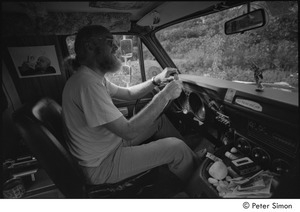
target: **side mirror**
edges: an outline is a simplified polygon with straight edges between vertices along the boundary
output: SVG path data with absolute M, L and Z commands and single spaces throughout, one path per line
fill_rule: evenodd
M 120 41 L 121 55 L 123 57 L 124 57 L 128 58 L 133 56 L 133 50 L 132 39 L 124 39 Z
M 255 10 L 237 17 L 226 22 L 225 23 L 225 34 L 228 35 L 238 33 L 242 33 L 253 29 L 262 27 L 266 24 L 266 20 L 265 13 L 263 9 L 258 9 L 256 10 Z

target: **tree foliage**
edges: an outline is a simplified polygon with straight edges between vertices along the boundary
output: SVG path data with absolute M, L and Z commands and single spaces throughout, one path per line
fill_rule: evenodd
M 270 82 L 281 81 L 285 81 L 297 87 L 299 81 L 294 79 L 298 72 L 298 2 L 293 2 L 289 4 L 289 13 L 274 15 L 267 11 L 268 17 L 268 22 L 265 27 L 243 33 L 244 34 L 225 35 L 224 30 L 224 22 L 241 14 L 244 6 L 234 8 L 195 19 L 169 27 L 160 31 L 156 34 L 162 45 L 174 61 L 182 73 L 185 73 L 212 76 L 229 80 L 238 80 L 253 81 L 253 74 L 249 69 L 249 65 L 254 63 L 262 69 L 267 70 L 265 80 Z M 255 7 L 259 7 L 259 4 L 254 4 Z

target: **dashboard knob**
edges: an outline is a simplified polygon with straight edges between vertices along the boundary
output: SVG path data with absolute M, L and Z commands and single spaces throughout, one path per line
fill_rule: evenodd
M 289 173 L 290 171 L 290 166 L 289 162 L 288 162 L 284 160 L 279 158 L 280 159 L 276 159 L 272 162 L 272 166 L 275 172 L 280 173 L 278 174 Z
M 256 162 L 260 165 L 266 168 L 268 168 L 271 162 L 271 158 L 268 152 L 267 152 L 263 149 L 259 147 L 255 147 L 252 151 L 252 155 L 254 158 L 255 162 Z
M 188 113 L 187 109 L 183 109 L 182 111 L 185 115 L 186 114 Z

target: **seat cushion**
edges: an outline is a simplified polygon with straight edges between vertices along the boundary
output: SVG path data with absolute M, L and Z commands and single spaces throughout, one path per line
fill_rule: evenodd
M 123 180 L 119 182 L 110 184 L 92 185 L 87 185 L 86 190 L 87 188 L 87 196 L 91 198 L 131 198 L 129 197 L 148 196 L 146 193 L 147 191 L 150 196 L 150 192 L 152 186 L 153 187 L 156 181 L 158 174 L 158 169 L 155 168 L 139 174 Z

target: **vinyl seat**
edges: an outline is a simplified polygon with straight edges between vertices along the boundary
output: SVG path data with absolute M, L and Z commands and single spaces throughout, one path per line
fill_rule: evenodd
M 18 130 L 29 148 L 43 168 L 66 198 L 113 198 L 152 197 L 153 191 L 150 189 L 154 187 L 158 172 L 158 168 L 153 169 L 128 178 L 117 183 L 109 184 L 91 185 L 85 184 L 84 175 L 76 161 L 68 150 L 63 132 L 63 128 L 64 126 L 61 113 L 62 109 L 58 103 L 49 98 L 44 98 L 34 103 L 25 105 L 13 114 L 13 120 Z

